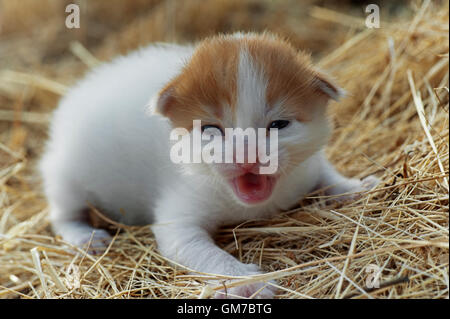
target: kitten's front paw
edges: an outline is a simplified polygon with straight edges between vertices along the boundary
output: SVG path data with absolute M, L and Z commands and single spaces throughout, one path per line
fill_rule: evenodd
M 373 175 L 371 175 L 361 180 L 361 187 L 360 191 L 367 191 L 371 190 L 377 186 L 380 182 L 380 179 Z
M 264 299 L 272 299 L 274 296 L 277 288 L 273 286 L 266 282 L 258 282 L 239 286 L 235 287 L 227 288 L 229 282 L 225 282 L 224 285 L 225 285 L 224 289 L 217 291 L 215 295 L 215 299 L 228 299 L 241 298 Z M 258 269 L 256 265 L 251 264 L 247 265 L 247 269 L 252 269 L 246 275 L 250 276 L 262 274 Z M 275 281 L 269 281 L 273 283 Z
M 361 180 L 356 179 L 352 179 L 347 182 L 347 185 L 340 186 L 340 193 L 348 193 L 333 199 L 333 201 L 338 201 L 338 202 L 350 200 L 355 200 L 360 198 L 364 195 L 358 193 L 372 190 L 374 188 L 380 183 L 380 179 L 379 179 L 373 175 L 370 175 Z M 337 192 L 334 193 L 337 195 Z
M 240 298 L 263 299 L 271 299 L 274 297 L 276 290 L 275 288 L 267 283 L 262 282 L 258 283 L 229 288 L 216 292 L 215 297 L 217 299 L 228 299 Z

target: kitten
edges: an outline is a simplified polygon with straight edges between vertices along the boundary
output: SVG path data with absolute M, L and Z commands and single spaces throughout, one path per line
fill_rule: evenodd
M 87 202 L 93 204 L 118 222 L 129 224 L 151 224 L 161 253 L 170 259 L 197 271 L 214 274 L 244 276 L 262 273 L 256 265 L 243 263 L 215 245 L 211 235 L 221 224 L 268 217 L 293 206 L 306 194 L 318 188 L 325 188 L 332 195 L 370 189 L 378 183 L 377 178 L 370 176 L 363 180 L 347 178 L 339 174 L 327 160 L 323 151 L 331 130 L 325 111 L 329 99 L 337 100 L 343 93 L 326 75 L 313 67 L 307 55 L 297 51 L 284 40 L 270 34 L 237 33 L 208 38 L 194 47 L 173 45 L 152 45 L 99 67 L 82 80 L 61 100 L 50 127 L 50 138 L 40 166 L 50 207 L 50 216 L 54 232 L 72 244 L 83 246 L 93 237 L 92 249 L 100 249 L 109 242 L 110 236 L 105 230 L 91 228 L 86 219 Z M 207 133 L 218 141 L 237 142 L 225 133 L 226 128 L 261 129 L 267 132 L 267 137 L 258 136 L 258 142 L 269 138 L 270 129 L 277 129 L 277 170 L 269 174 L 261 174 L 262 164 L 257 153 L 255 162 L 249 156 L 237 163 L 235 154 L 232 163 L 195 163 L 175 164 L 170 152 L 175 143 L 169 139 L 175 127 L 186 137 Z M 227 296 L 249 297 L 258 292 L 256 297 L 271 298 L 276 290 L 269 284 L 263 282 L 227 289 Z M 247 135 L 242 148 L 249 148 Z M 223 291 L 216 294 L 218 298 L 226 296 Z M 201 126 L 193 124 L 200 119 Z

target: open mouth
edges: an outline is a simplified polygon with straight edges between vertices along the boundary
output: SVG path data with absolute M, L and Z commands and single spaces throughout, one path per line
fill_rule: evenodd
M 234 192 L 239 199 L 244 202 L 249 204 L 253 204 L 257 203 L 262 202 L 268 199 L 271 195 L 276 182 L 276 177 L 269 175 L 263 175 L 250 173 L 246 173 L 246 174 L 236 177 L 231 180 L 232 187 Z

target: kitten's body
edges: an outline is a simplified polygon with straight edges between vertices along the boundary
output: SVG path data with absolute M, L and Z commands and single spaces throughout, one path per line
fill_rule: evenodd
M 296 130 L 295 139 L 307 141 L 297 147 L 300 160 L 293 165 L 285 153 L 285 162 L 280 162 L 281 169 L 289 169 L 287 174 L 281 174 L 269 199 L 250 205 L 239 201 L 220 173 L 213 168 L 209 171 L 193 169 L 188 173 L 169 159 L 170 146 L 168 134 L 178 120 L 170 115 L 163 116 L 146 114 L 146 105 L 153 96 L 152 111 L 165 115 L 163 90 L 167 91 L 168 85 L 180 72 L 189 72 L 181 67 L 189 62 L 195 51 L 192 46 L 151 46 L 98 68 L 76 86 L 61 102 L 52 122 L 48 147 L 41 164 L 45 190 L 51 209 L 51 218 L 55 232 L 76 245 L 81 245 L 89 241 L 93 228 L 86 223 L 81 213 L 88 202 L 100 208 L 112 218 L 124 224 L 154 224 L 153 229 L 161 252 L 168 257 L 197 271 L 229 275 L 248 275 L 258 273 L 258 267 L 241 263 L 233 257 L 215 246 L 209 234 L 221 224 L 268 217 L 275 213 L 292 207 L 307 193 L 318 187 L 334 185 L 333 194 L 365 189 L 361 181 L 342 177 L 329 164 L 322 151 L 329 132 L 326 115 L 315 115 L 305 123 L 292 120 L 291 130 Z M 267 88 L 261 79 L 255 79 L 255 65 L 244 59 L 251 59 L 238 52 L 236 107 L 235 116 L 226 124 L 226 114 L 222 114 L 223 125 L 234 127 L 238 121 L 244 127 L 265 126 L 265 122 L 249 115 L 264 112 L 252 99 L 259 89 L 265 95 Z M 261 283 L 230 289 L 228 293 L 243 296 L 250 296 L 265 284 Z M 281 152 L 289 153 L 290 137 L 280 134 Z M 108 240 L 108 234 L 101 230 L 96 230 L 94 239 Z M 259 294 L 268 298 L 274 293 L 269 286 Z M 228 37 L 229 41 L 252 36 L 239 34 Z M 252 114 L 249 110 L 252 104 L 255 109 Z M 327 82 L 323 90 L 330 89 Z M 283 138 L 287 148 L 283 150 Z M 257 77 L 265 77 L 258 73 Z
M 169 132 L 169 125 L 159 117 L 146 115 L 146 109 L 150 96 L 160 90 L 179 69 L 182 64 L 192 53 L 192 48 L 175 46 L 151 46 L 133 53 L 126 58 L 120 58 L 98 68 L 91 73 L 65 96 L 54 114 L 50 131 L 51 138 L 41 166 L 45 177 L 45 189 L 52 194 L 70 192 L 70 196 L 80 196 L 74 202 L 84 207 L 86 200 L 107 210 L 119 221 L 132 224 L 152 222 L 152 217 L 146 211 L 160 195 L 159 181 L 164 179 L 168 182 L 175 178 L 174 164 L 170 161 L 168 149 Z M 120 214 L 118 207 L 130 213 Z M 50 202 L 60 197 L 49 196 Z M 59 205 L 68 207 L 66 200 Z

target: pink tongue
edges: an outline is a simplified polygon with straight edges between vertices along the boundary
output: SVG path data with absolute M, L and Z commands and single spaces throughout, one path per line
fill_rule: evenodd
M 267 176 L 265 175 L 258 175 L 249 173 L 236 178 L 233 180 L 236 195 L 245 202 L 251 202 L 249 203 L 258 202 L 267 199 L 271 194 L 272 187 Z

